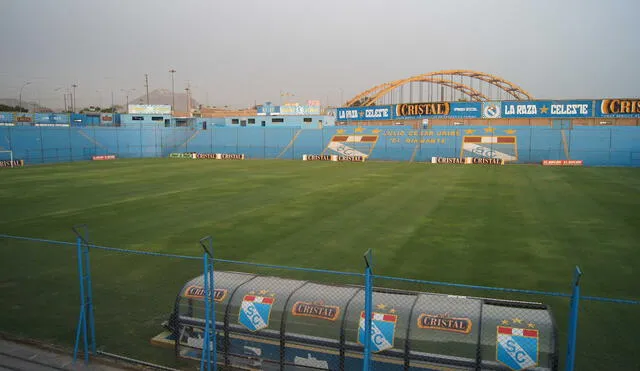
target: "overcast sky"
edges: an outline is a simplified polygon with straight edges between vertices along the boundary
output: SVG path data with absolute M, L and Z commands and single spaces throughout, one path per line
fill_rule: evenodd
M 506 0 L 502 1 L 476 0 L 315 0 L 246 0 L 230 1 L 194 0 L 0 0 L 3 12 L 0 24 L 0 98 L 17 98 L 21 86 L 28 80 L 32 83 L 23 89 L 23 100 L 39 101 L 44 105 L 63 107 L 62 90 L 77 82 L 77 105 L 110 104 L 112 91 L 120 105 L 125 99 L 121 89 L 137 89 L 132 95 L 144 92 L 144 74 L 149 74 L 151 90 L 159 88 L 171 89 L 171 68 L 175 69 L 176 91 L 182 91 L 190 81 L 194 98 L 205 104 L 243 106 L 270 101 L 279 102 L 281 91 L 294 93 L 298 100 L 316 99 L 336 105 L 342 88 L 345 100 L 377 84 L 418 74 L 445 69 L 472 69 L 498 75 L 521 86 L 537 98 L 635 97 L 640 95 L 640 0 Z

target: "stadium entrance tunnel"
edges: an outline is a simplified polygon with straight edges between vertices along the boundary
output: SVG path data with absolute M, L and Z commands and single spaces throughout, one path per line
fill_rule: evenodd
M 551 310 L 547 305 L 536 303 L 375 288 L 373 294 L 372 332 L 373 370 L 558 370 L 557 332 Z M 304 281 L 234 272 L 216 271 L 214 292 L 217 342 L 211 349 L 217 349 L 219 364 L 241 369 L 283 370 L 362 370 L 363 356 L 365 291 L 363 287 L 327 285 Z M 153 344 L 173 347 L 178 357 L 200 360 L 205 326 L 204 284 L 202 275 L 187 282 L 179 292 L 170 319 L 163 324 L 168 329 L 151 340 Z

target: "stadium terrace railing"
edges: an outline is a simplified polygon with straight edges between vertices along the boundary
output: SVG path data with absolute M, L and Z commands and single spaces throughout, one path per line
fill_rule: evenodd
M 637 127 L 615 126 L 591 126 L 566 129 L 531 126 L 511 126 L 489 128 L 485 126 L 435 127 L 425 130 L 417 130 L 408 126 L 370 127 L 326 127 L 319 129 L 302 129 L 294 127 L 267 128 L 257 127 L 214 127 L 204 130 L 191 127 L 169 127 L 142 125 L 138 127 L 68 127 L 62 128 L 40 127 L 0 127 L 0 150 L 12 150 L 14 158 L 30 165 L 91 160 L 95 156 L 114 156 L 119 159 L 132 158 L 166 158 L 172 153 L 194 152 L 206 155 L 217 154 L 243 154 L 248 159 L 288 159 L 301 160 L 304 155 L 357 153 L 366 155 L 369 160 L 429 162 L 435 157 L 500 156 L 516 163 L 540 163 L 544 160 L 559 160 L 564 159 L 583 160 L 586 166 L 640 166 L 640 152 L 634 140 L 640 131 Z M 476 135 L 489 143 L 481 146 L 470 142 L 465 142 L 465 138 Z M 0 161 L 10 162 L 9 154 L 0 156 Z M 508 137 L 508 142 L 502 143 L 497 140 L 502 137 Z M 335 140 L 338 135 L 344 138 Z
M 363 272 L 347 272 L 256 263 L 215 258 L 213 239 L 209 237 L 200 240 L 204 255 L 181 255 L 101 246 L 91 243 L 85 226 L 76 226 L 76 242 L 71 242 L 0 234 L 0 264 L 6 312 L 0 330 L 33 338 L 43 336 L 52 341 L 73 346 L 74 360 L 81 354 L 88 363 L 91 355 L 111 356 L 161 369 L 192 367 L 197 362 L 201 369 L 216 369 L 217 365 L 283 369 L 288 366 L 346 370 L 410 369 L 432 365 L 459 367 L 463 369 L 517 369 L 537 365 L 537 369 L 564 370 L 634 369 L 637 364 L 633 351 L 640 301 L 580 295 L 581 270 L 576 266 L 570 293 L 494 287 L 404 278 L 374 274 L 373 254 L 370 250 L 365 254 Z M 52 267 L 52 261 L 73 261 L 74 250 L 80 291 L 80 314 L 73 333 L 71 314 L 78 301 L 70 266 Z M 163 329 L 167 330 L 151 339 L 158 347 L 149 346 L 148 337 Z M 163 324 L 162 308 L 173 309 Z M 613 320 L 626 324 L 625 328 L 608 326 Z M 477 292 L 488 292 L 492 298 L 487 298 Z M 160 259 L 148 264 L 150 258 Z

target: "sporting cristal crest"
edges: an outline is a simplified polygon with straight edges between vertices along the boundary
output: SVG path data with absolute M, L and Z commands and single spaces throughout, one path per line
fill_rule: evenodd
M 373 352 L 380 352 L 394 347 L 394 341 L 396 325 L 398 317 L 395 313 L 394 309 L 389 310 L 389 313 L 381 313 L 386 307 L 384 304 L 380 304 L 375 307 L 379 312 L 372 311 L 371 332 L 371 344 Z M 358 334 L 358 343 L 364 344 L 365 338 L 365 313 L 363 310 L 360 315 Z
M 252 292 L 243 297 L 239 314 L 239 323 L 241 324 L 251 331 L 257 331 L 268 327 L 269 323 L 270 315 L 275 298 L 273 294 L 267 296 L 267 290 L 261 290 L 258 296 Z
M 535 329 L 535 325 L 531 323 L 527 323 L 527 328 L 522 328 L 524 321 L 515 317 L 511 322 L 507 320 L 502 321 L 502 325 L 497 326 L 497 337 L 496 344 L 497 352 L 496 357 L 497 361 L 516 371 L 528 369 L 538 365 L 539 341 L 539 330 Z M 521 323 L 521 327 L 513 327 Z

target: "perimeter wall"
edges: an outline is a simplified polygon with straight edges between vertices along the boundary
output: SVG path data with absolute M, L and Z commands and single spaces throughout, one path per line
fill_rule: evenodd
M 640 166 L 640 126 L 575 126 L 566 128 L 537 126 L 488 126 L 484 125 L 446 126 L 429 125 L 426 129 L 410 126 L 339 126 L 316 129 L 289 127 L 211 127 L 206 130 L 195 127 L 166 127 L 158 125 L 140 125 L 136 127 L 38 127 L 24 126 L 0 127 L 0 150 L 12 150 L 15 159 L 23 159 L 26 165 L 83 160 L 89 160 L 95 155 L 113 154 L 120 158 L 165 157 L 174 152 L 227 153 L 242 153 L 249 159 L 271 158 L 300 160 L 304 154 L 329 154 L 355 156 L 368 156 L 368 160 L 430 161 L 432 157 L 481 157 L 502 158 L 508 163 L 539 163 L 543 160 L 583 160 L 586 166 Z M 9 159 L 4 152 L 0 161 Z

